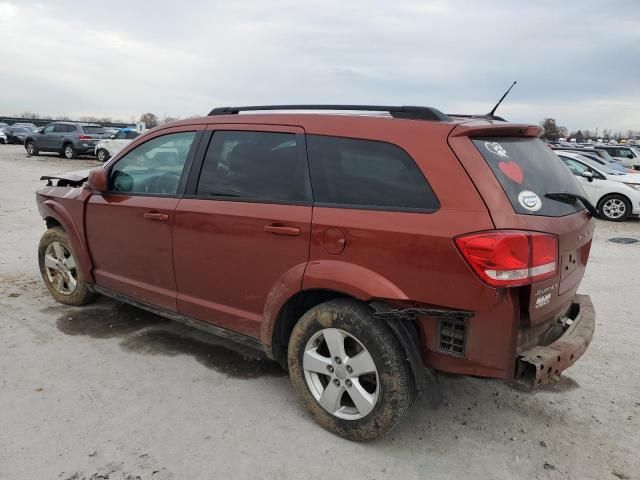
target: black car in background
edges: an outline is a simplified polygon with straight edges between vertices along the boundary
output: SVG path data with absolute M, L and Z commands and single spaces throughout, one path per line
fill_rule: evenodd
M 23 126 L 12 126 L 10 127 L 4 127 L 4 132 L 7 138 L 7 143 L 12 144 L 24 144 L 25 138 L 33 134 L 33 129 Z
M 79 155 L 94 155 L 97 142 L 109 136 L 108 132 L 101 126 L 96 124 L 72 122 L 54 122 L 45 126 L 41 132 L 32 132 L 25 140 L 24 144 L 28 155 L 37 155 L 41 152 L 56 152 L 68 159 L 76 158 Z

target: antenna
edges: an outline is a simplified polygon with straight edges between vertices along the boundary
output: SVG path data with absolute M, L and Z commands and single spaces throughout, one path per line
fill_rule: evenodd
M 493 108 L 487 115 L 486 113 L 486 117 L 493 117 L 495 112 L 499 106 L 515 85 L 516 85 L 517 81 L 514 81 L 513 83 L 500 99 Z

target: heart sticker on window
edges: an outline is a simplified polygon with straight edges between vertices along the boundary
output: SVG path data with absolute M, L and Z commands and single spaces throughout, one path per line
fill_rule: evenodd
M 515 162 L 511 161 L 507 163 L 500 161 L 498 164 L 499 169 L 511 180 L 519 184 L 522 184 L 523 178 L 523 172 L 521 167 Z

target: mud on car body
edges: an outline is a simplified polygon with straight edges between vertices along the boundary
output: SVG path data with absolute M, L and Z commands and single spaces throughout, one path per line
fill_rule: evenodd
M 253 108 L 215 108 L 209 116 L 172 123 L 141 135 L 107 163 L 86 173 L 44 177 L 49 185 L 37 192 L 38 208 L 48 228 L 39 246 L 40 269 L 49 291 L 59 301 L 75 306 L 89 302 L 98 292 L 188 324 L 254 345 L 288 369 L 295 389 L 313 418 L 326 429 L 351 440 L 370 440 L 383 436 L 401 420 L 419 391 L 436 404 L 441 400 L 437 371 L 502 379 L 517 379 L 534 387 L 560 374 L 580 357 L 593 337 L 595 317 L 590 298 L 576 294 L 587 264 L 593 232 L 591 214 L 580 201 L 583 193 L 566 167 L 537 138 L 539 127 L 512 124 L 491 118 L 452 117 L 428 107 L 343 107 L 338 110 L 384 110 L 386 114 L 237 113 Z M 313 105 L 312 110 L 337 109 Z

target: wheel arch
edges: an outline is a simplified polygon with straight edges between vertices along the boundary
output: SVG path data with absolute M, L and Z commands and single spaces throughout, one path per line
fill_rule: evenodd
M 83 237 L 74 223 L 71 216 L 61 204 L 51 199 L 47 199 L 40 205 L 43 218 L 48 229 L 59 227 L 66 233 L 73 249 L 73 253 L 77 263 L 79 278 L 88 283 L 93 283 L 94 280 L 91 272 L 92 268 L 92 263 L 85 244 Z
M 631 214 L 633 210 L 633 202 L 628 196 L 623 193 L 618 192 L 610 192 L 601 196 L 596 203 L 596 208 L 601 216 L 601 208 L 604 202 L 609 198 L 613 196 L 619 196 L 624 198 L 628 203 L 631 208 L 631 212 L 628 213 Z

